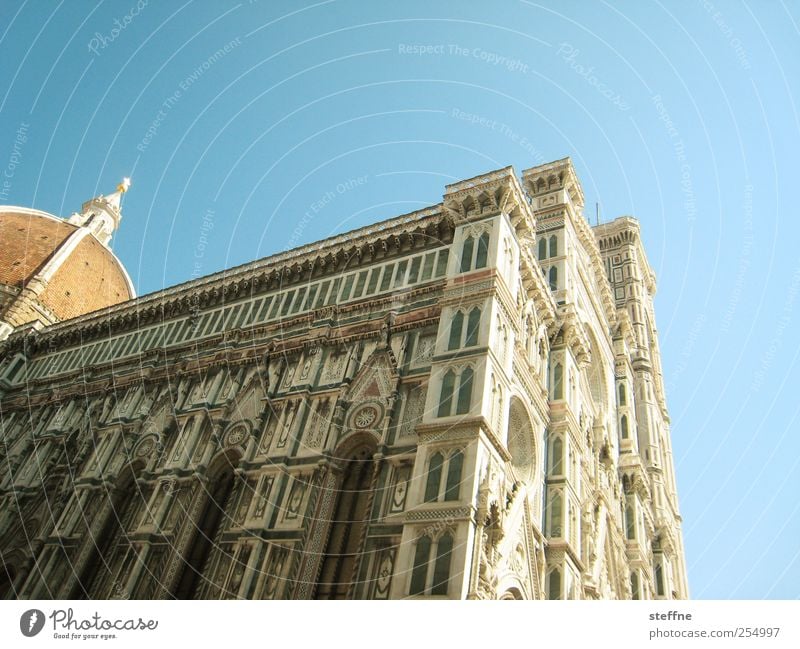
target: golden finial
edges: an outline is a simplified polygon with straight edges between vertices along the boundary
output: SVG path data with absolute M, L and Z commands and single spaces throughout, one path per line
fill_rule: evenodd
M 121 193 L 125 193 L 130 186 L 131 182 L 129 177 L 124 177 L 117 187 L 117 191 Z

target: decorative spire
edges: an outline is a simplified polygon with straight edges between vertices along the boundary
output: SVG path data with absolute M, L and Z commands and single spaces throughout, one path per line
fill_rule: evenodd
M 112 236 L 118 227 L 122 217 L 121 210 L 122 195 L 127 191 L 131 183 L 129 178 L 125 177 L 116 187 L 116 191 L 110 194 L 98 196 L 83 204 L 81 213 L 74 213 L 67 221 L 71 223 L 89 229 L 94 236 L 107 247 Z

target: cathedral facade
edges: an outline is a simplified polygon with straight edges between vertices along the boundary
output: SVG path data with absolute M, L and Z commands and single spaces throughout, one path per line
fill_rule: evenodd
M 67 221 L 21 208 L 0 208 L 0 226 L 17 238 L 0 265 L 0 345 L 0 598 L 519 599 L 668 599 L 689 597 L 654 310 L 655 279 L 642 246 L 638 222 L 628 216 L 591 228 L 583 216 L 583 193 L 569 158 L 516 173 L 509 167 L 446 186 L 442 203 L 136 299 L 106 244 L 121 218 L 121 192 L 93 199 Z M 36 264 L 13 263 L 32 255 L 22 242 L 25 227 L 52 243 Z M 81 258 L 82 243 L 89 242 L 102 257 Z M 84 284 L 103 287 L 77 299 Z

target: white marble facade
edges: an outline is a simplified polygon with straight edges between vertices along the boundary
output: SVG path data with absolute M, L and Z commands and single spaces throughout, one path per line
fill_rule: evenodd
M 0 385 L 3 445 L 0 449 L 0 581 L 4 597 L 602 599 L 668 599 L 688 596 L 669 428 L 653 309 L 655 281 L 640 240 L 638 221 L 625 217 L 591 229 L 583 216 L 583 194 L 569 158 L 524 171 L 520 180 L 510 167 L 447 186 L 441 204 L 114 307 L 107 313 L 80 317 L 41 329 L 13 332 L 3 346 Z

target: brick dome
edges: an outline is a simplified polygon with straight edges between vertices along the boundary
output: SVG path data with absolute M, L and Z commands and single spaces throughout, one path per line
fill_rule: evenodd
M 124 268 L 111 250 L 84 228 L 43 212 L 25 208 L 0 206 L 0 316 L 16 301 L 14 327 L 38 319 L 46 324 L 74 317 L 122 302 L 135 296 L 132 284 Z M 19 301 L 30 301 L 20 314 Z

